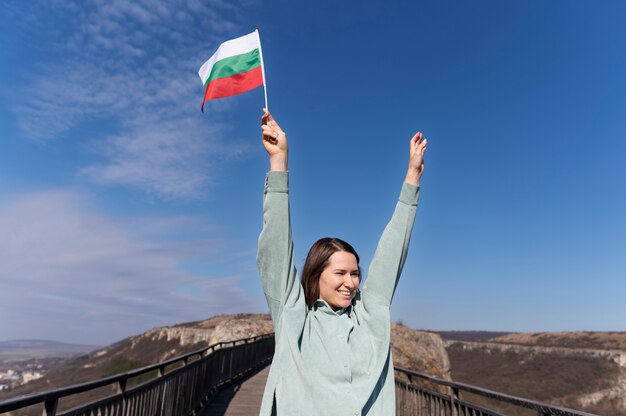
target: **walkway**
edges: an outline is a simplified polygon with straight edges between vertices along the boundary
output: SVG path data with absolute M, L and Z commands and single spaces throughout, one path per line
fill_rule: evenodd
M 266 380 L 269 373 L 270 365 L 257 372 L 257 373 L 235 385 L 220 391 L 208 407 L 198 416 L 258 416 L 260 409 Z

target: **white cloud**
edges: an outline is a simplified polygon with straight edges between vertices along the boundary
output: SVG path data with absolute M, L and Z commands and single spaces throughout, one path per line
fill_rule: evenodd
M 0 316 L 0 338 L 57 338 L 86 343 L 105 343 L 155 326 L 205 318 L 214 314 L 264 309 L 237 285 L 244 276 L 195 276 L 180 267 L 191 261 L 199 261 L 217 264 L 224 261 L 222 252 L 228 252 L 229 242 L 218 238 L 205 239 L 207 225 L 196 218 L 161 218 L 123 221 L 113 220 L 97 212 L 85 197 L 75 192 L 61 191 L 44 191 L 22 195 L 0 204 Z M 184 239 L 176 238 L 178 232 L 203 228 L 201 233 L 186 233 Z
M 64 22 L 67 30 L 54 32 L 47 41 L 53 46 L 55 59 L 50 62 L 40 62 L 30 75 L 32 83 L 24 88 L 23 99 L 15 106 L 20 128 L 26 137 L 36 140 L 60 139 L 76 130 L 80 123 L 105 120 L 110 131 L 102 146 L 91 147 L 99 150 L 99 162 L 78 169 L 96 183 L 130 186 L 167 198 L 193 198 L 205 192 L 214 171 L 210 168 L 221 160 L 218 149 L 227 129 L 219 120 L 219 112 L 210 110 L 211 116 L 198 114 L 203 89 L 196 71 L 220 42 L 239 33 L 234 6 L 217 0 L 172 2 L 168 1 L 148 1 L 94 0 L 82 2 L 57 0 L 28 15 L 30 19 L 48 20 L 53 12 L 53 18 Z M 245 145 L 229 140 L 229 155 L 240 155 L 247 149 Z M 90 131 L 83 131 L 79 134 L 87 141 L 103 140 Z M 229 103 L 220 103 L 224 109 Z
M 201 197 L 201 190 L 206 188 L 215 168 L 215 163 L 209 164 L 208 159 L 214 162 L 238 156 L 248 147 L 244 144 L 224 145 L 218 138 L 223 136 L 219 124 L 208 128 L 195 119 L 184 119 L 181 123 L 168 121 L 138 122 L 137 126 L 119 135 L 101 140 L 98 149 L 99 153 L 106 156 L 106 161 L 83 169 L 81 172 L 95 182 L 103 184 L 119 184 L 135 186 L 160 196 L 170 198 L 190 198 Z M 205 131 L 209 136 L 199 136 L 196 131 Z

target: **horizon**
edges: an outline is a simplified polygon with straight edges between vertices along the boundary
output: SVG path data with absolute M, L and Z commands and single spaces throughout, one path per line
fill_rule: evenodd
M 419 205 L 407 261 L 394 298 L 391 318 L 413 328 L 482 328 L 496 332 L 626 331 L 626 201 L 625 140 L 626 80 L 626 2 L 485 2 L 390 3 L 384 2 L 293 4 L 252 0 L 231 4 L 216 0 L 186 0 L 175 6 L 164 0 L 134 2 L 8 0 L 0 17 L 0 206 L 0 338 L 15 339 L 62 337 L 68 342 L 89 339 L 100 346 L 158 327 L 205 319 L 219 313 L 264 313 L 268 311 L 255 266 L 256 246 L 262 223 L 261 197 L 268 160 L 260 141 L 259 123 L 264 100 L 262 88 L 234 97 L 209 101 L 200 113 L 203 91 L 198 70 L 223 42 L 260 29 L 270 109 L 290 141 L 290 200 L 296 264 L 300 269 L 311 243 L 328 234 L 350 242 L 358 252 L 365 272 L 397 199 L 406 168 L 409 138 L 419 129 L 429 141 Z

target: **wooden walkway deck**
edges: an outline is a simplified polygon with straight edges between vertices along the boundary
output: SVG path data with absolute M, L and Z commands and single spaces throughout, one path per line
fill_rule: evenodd
M 260 410 L 264 389 L 270 366 L 267 366 L 252 376 L 231 387 L 221 390 L 210 404 L 199 416 L 258 416 Z

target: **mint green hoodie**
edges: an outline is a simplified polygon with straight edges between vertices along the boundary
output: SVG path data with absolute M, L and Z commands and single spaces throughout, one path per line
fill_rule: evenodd
M 275 328 L 276 348 L 265 390 L 260 415 L 298 416 L 319 415 L 347 416 L 370 415 L 390 416 L 395 414 L 395 393 L 393 363 L 390 348 L 390 304 L 405 261 L 416 211 L 419 187 L 404 183 L 394 213 L 379 242 L 362 289 L 356 295 L 349 307 L 334 312 L 323 300 L 318 300 L 309 311 L 305 302 L 305 296 L 294 262 L 294 253 L 290 222 L 287 172 L 269 172 L 265 180 L 263 229 L 259 238 L 257 261 L 263 287 Z

